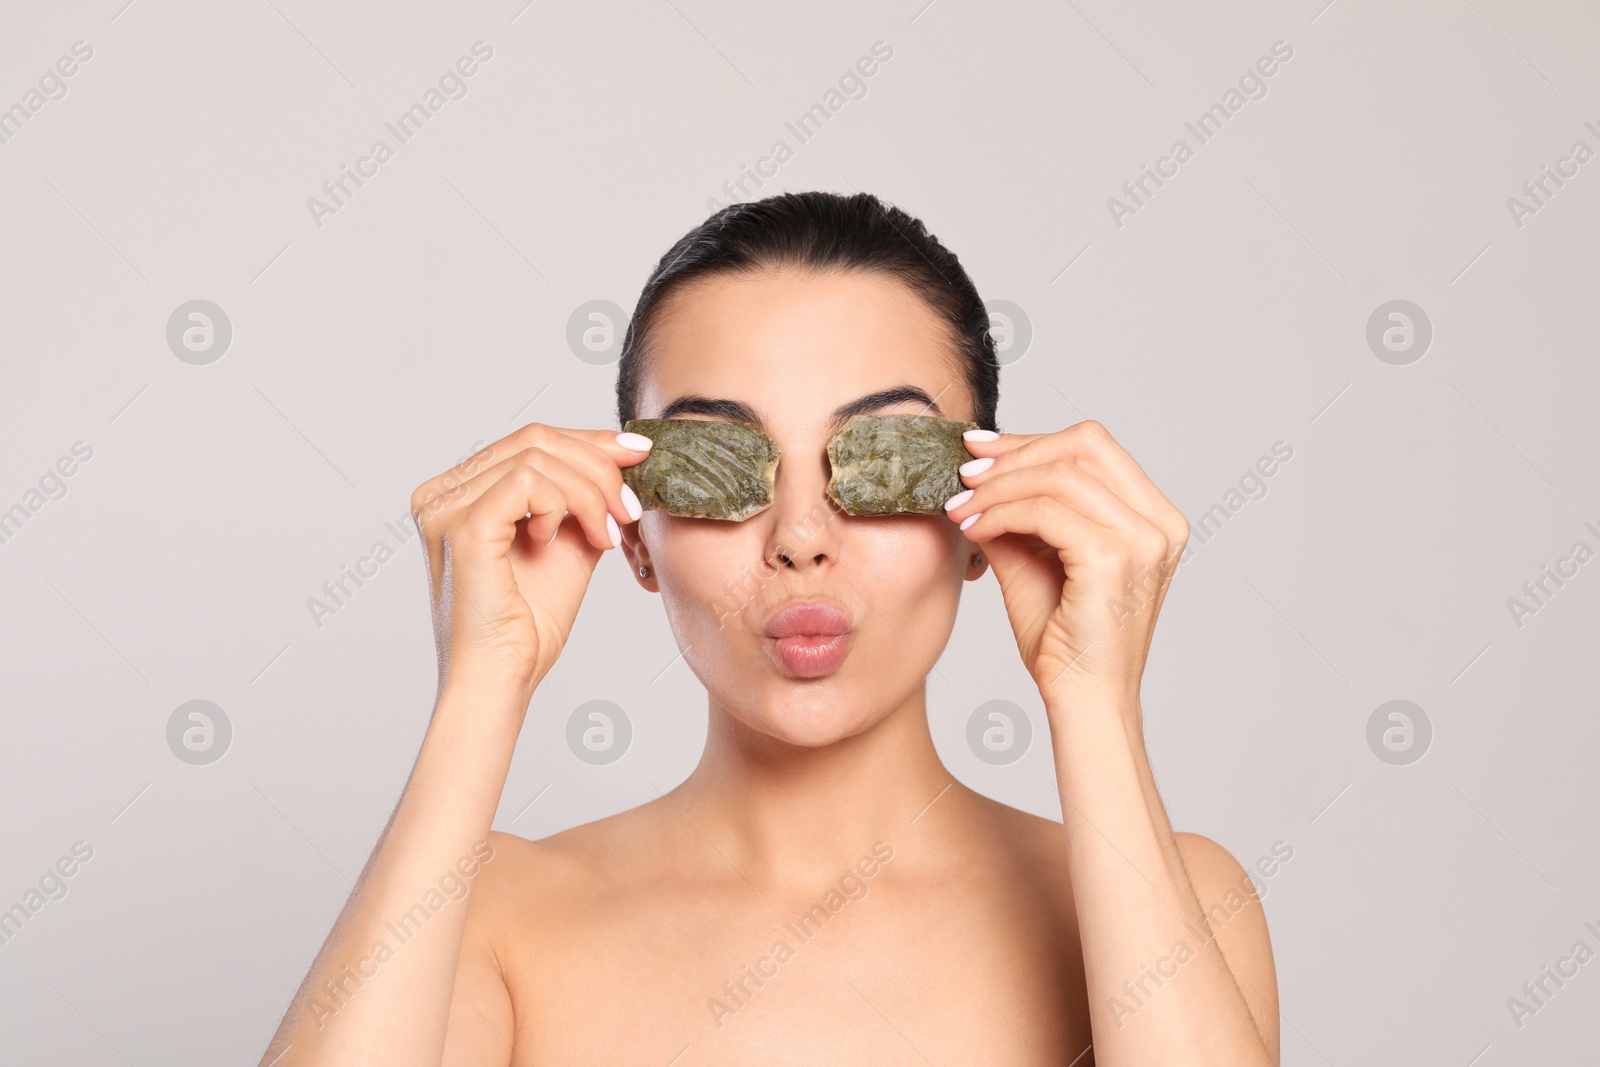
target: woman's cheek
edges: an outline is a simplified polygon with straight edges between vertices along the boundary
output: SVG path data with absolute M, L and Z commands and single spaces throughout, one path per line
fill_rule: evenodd
M 945 520 L 918 517 L 901 520 L 872 520 L 882 526 L 881 532 L 864 531 L 857 545 L 863 564 L 859 578 L 852 578 L 877 611 L 893 621 L 896 627 L 927 660 L 914 660 L 921 670 L 937 658 L 952 630 L 962 581 L 962 565 L 958 556 L 954 526 Z
M 759 547 L 743 528 L 720 528 L 704 520 L 669 520 L 658 527 L 659 535 L 652 540 L 652 554 L 659 562 L 663 597 L 675 631 L 687 645 L 710 641 L 725 641 L 754 627 L 774 594 L 765 587 L 779 574 L 776 567 L 760 558 Z

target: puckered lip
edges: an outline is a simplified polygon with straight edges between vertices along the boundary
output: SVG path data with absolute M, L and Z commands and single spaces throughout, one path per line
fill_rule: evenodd
M 790 599 L 766 620 L 765 629 L 767 636 L 778 639 L 797 636 L 835 636 L 847 633 L 851 630 L 850 618 L 847 612 L 835 602 L 825 598 Z

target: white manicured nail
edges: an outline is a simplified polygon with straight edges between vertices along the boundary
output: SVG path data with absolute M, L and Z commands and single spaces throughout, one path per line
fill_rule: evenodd
M 963 432 L 963 437 L 965 440 L 978 442 L 990 442 L 998 440 L 999 434 L 994 431 L 986 429 L 974 429 Z
M 980 519 L 983 513 L 979 512 L 968 517 L 960 523 L 959 529 L 964 531 L 970 527 Z
M 636 451 L 647 451 L 651 448 L 653 443 L 649 437 L 633 432 L 619 432 L 616 437 L 616 443 L 624 448 Z
M 606 514 L 606 528 L 611 541 L 611 545 L 607 547 L 616 548 L 620 543 L 620 533 L 618 525 L 615 519 L 610 514 Z
M 642 506 L 634 490 L 625 483 L 621 487 L 620 495 L 626 509 L 632 520 L 637 521 L 642 515 Z
M 992 457 L 984 457 L 969 461 L 961 465 L 959 469 L 960 476 L 968 476 L 978 474 L 992 466 L 996 460 Z
M 945 510 L 950 511 L 959 507 L 972 497 L 975 490 L 971 489 L 967 489 L 948 499 L 944 505 Z

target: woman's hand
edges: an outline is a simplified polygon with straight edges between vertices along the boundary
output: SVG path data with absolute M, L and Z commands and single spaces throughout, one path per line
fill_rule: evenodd
M 966 538 L 980 544 L 999 581 L 1021 655 L 1047 702 L 1074 691 L 1136 699 L 1157 614 L 1188 536 L 1188 522 L 1100 423 L 1090 420 L 1051 434 L 1005 434 L 983 441 L 987 431 L 968 431 L 967 447 L 978 459 L 963 465 L 963 482 L 973 489 L 956 495 L 948 516 L 964 525 Z
M 423 537 L 428 562 L 441 692 L 447 679 L 464 676 L 529 692 L 544 677 L 561 652 L 596 564 L 604 551 L 621 543 L 617 522 L 635 522 L 641 513 L 638 498 L 623 482 L 620 469 L 648 456 L 648 438 L 605 430 L 563 429 L 532 422 L 419 487 L 411 496 L 411 510 Z

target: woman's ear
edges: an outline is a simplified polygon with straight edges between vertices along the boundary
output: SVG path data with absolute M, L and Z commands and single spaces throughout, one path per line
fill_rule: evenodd
M 659 592 L 659 587 L 654 568 L 651 562 L 648 548 L 644 543 L 639 531 L 639 521 L 620 527 L 622 539 L 620 549 L 638 583 L 648 591 Z
M 980 549 L 974 547 L 968 557 L 964 572 L 964 579 L 971 582 L 982 576 L 987 566 L 987 561 Z

